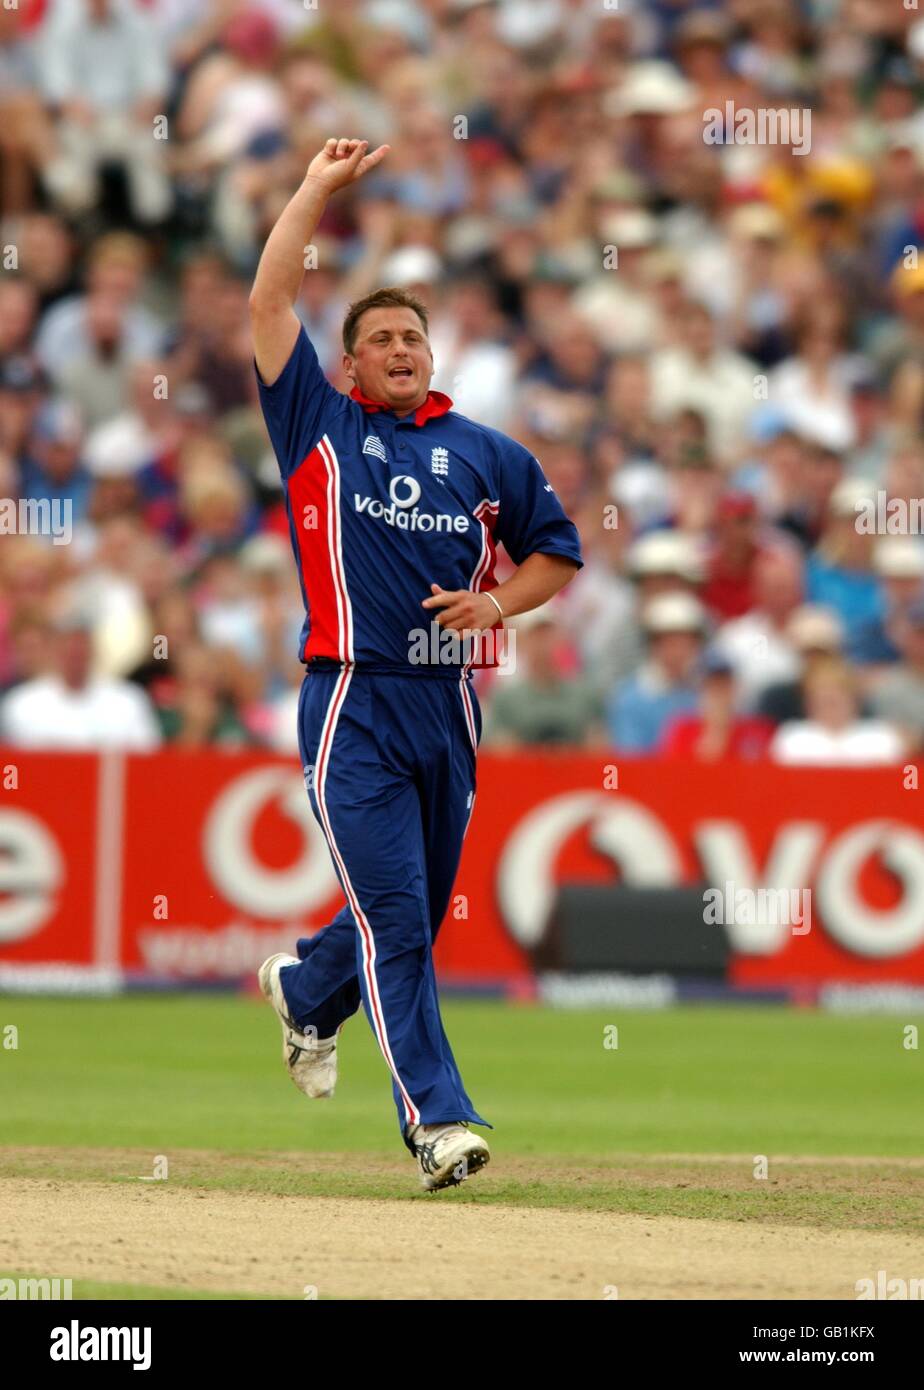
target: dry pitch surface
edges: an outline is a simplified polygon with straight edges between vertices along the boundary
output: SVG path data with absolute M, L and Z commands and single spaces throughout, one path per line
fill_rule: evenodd
M 614 1011 L 562 1011 L 467 1000 L 446 1004 L 447 1030 L 484 1113 L 491 1121 L 492 1164 L 460 1188 L 426 1196 L 399 1140 L 384 1065 L 363 1019 L 344 1029 L 338 1097 L 327 1107 L 306 1104 L 282 1074 L 277 1023 L 261 1000 L 181 995 L 74 1001 L 0 997 L 0 1024 L 17 1024 L 19 1048 L 0 1053 L 0 1276 L 72 1278 L 76 1296 L 305 1298 L 305 1285 L 322 1298 L 584 1298 L 835 1299 L 854 1300 L 861 1279 L 924 1279 L 924 1143 L 920 1050 L 908 1048 L 906 1018 L 826 1015 L 816 1011 L 728 1007 L 618 1012 L 619 1049 L 603 1046 Z M 149 1181 L 158 1153 L 170 1160 L 167 1181 Z M 769 1154 L 767 1178 L 755 1178 L 754 1155 Z
M 628 1158 L 607 1166 L 558 1166 L 553 1175 L 533 1161 L 504 1158 L 460 1189 L 429 1196 L 415 1191 L 410 1161 L 348 1155 L 275 1154 L 258 1160 L 205 1152 L 181 1152 L 172 1160 L 167 1181 L 141 1180 L 152 1169 L 149 1151 L 54 1149 L 0 1150 L 0 1271 L 72 1278 L 77 1286 L 122 1285 L 215 1295 L 381 1299 L 855 1299 L 857 1281 L 883 1271 L 908 1278 L 924 1276 L 924 1160 L 771 1158 L 767 1180 L 755 1180 L 748 1157 Z M 354 1195 L 312 1195 L 311 1186 L 346 1191 Z M 706 1207 L 729 1215 L 692 1215 Z M 371 1195 L 392 1188 L 394 1198 Z

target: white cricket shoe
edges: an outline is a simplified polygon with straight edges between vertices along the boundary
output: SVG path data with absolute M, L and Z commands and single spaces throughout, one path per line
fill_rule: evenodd
M 271 955 L 259 968 L 258 979 L 262 992 L 275 1011 L 282 1025 L 283 1037 L 283 1059 L 290 1078 L 299 1090 L 310 1098 L 328 1098 L 333 1095 L 337 1076 L 336 1035 L 326 1039 L 313 1038 L 298 1031 L 288 1013 L 288 1008 L 280 981 L 280 968 L 299 963 L 298 958 L 282 953 Z
M 487 1144 L 479 1135 L 471 1133 L 464 1122 L 419 1124 L 408 1130 L 408 1138 L 414 1148 L 423 1187 L 429 1191 L 460 1184 L 471 1174 L 484 1167 L 490 1161 L 490 1152 Z

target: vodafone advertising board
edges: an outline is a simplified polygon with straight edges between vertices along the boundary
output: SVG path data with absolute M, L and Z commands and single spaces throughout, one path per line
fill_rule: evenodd
M 558 752 L 539 755 L 481 754 L 477 801 L 454 894 L 436 949 L 444 981 L 530 990 L 530 950 L 541 942 L 561 883 L 666 887 L 694 884 L 811 891 L 810 928 L 745 915 L 725 921 L 732 948 L 731 983 L 748 988 L 810 988 L 832 982 L 924 985 L 924 793 L 902 769 L 804 771 L 746 764 L 704 767 L 672 762 L 622 761 L 608 772 L 599 756 Z M 266 955 L 323 926 L 343 902 L 322 835 L 311 814 L 299 766 L 261 754 L 51 755 L 0 750 L 4 789 L 0 801 L 0 988 L 131 981 L 230 982 L 248 976 Z

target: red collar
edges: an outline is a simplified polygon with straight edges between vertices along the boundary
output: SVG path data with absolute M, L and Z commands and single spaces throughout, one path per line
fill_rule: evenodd
M 413 421 L 419 427 L 429 419 L 443 415 L 451 409 L 453 404 L 452 399 L 443 393 L 432 390 L 428 392 L 427 399 L 414 412 Z M 358 386 L 354 386 L 349 393 L 351 398 L 361 404 L 366 412 L 394 409 L 386 403 L 374 400 L 365 396 Z

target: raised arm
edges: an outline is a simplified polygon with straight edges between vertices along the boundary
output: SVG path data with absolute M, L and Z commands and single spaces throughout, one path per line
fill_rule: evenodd
M 255 358 L 261 378 L 270 386 L 281 373 L 292 351 L 299 329 L 299 321 L 294 311 L 305 270 L 305 249 L 310 243 L 330 195 L 375 167 L 390 149 L 386 144 L 367 155 L 368 141 L 332 137 L 311 163 L 300 187 L 281 214 L 265 244 L 249 299 Z

